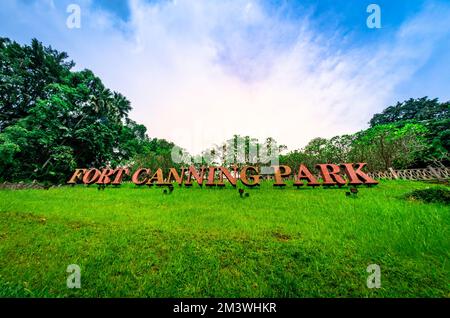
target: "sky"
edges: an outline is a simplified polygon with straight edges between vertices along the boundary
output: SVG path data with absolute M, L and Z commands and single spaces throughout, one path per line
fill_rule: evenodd
M 353 133 L 366 128 L 371 117 L 388 106 L 407 99 L 427 96 L 444 101 L 450 100 L 450 0 L 326 0 L 320 1 L 260 0 L 233 1 L 169 0 L 3 0 L 0 9 L 0 35 L 28 45 L 33 37 L 58 50 L 67 52 L 76 63 L 76 70 L 91 69 L 108 87 L 125 95 L 132 102 L 131 118 L 147 127 L 149 136 L 168 139 L 194 154 L 230 138 L 235 134 L 248 135 L 264 140 L 269 135 L 292 150 L 305 146 L 314 137 L 330 138 L 337 135 Z M 81 28 L 67 28 L 67 7 L 71 4 L 80 5 Z M 373 3 L 380 7 L 381 28 L 369 28 L 366 22 L 371 13 L 366 8 Z

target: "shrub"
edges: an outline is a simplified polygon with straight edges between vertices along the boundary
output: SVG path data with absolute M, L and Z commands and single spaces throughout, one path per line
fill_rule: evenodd
M 450 204 L 450 189 L 443 187 L 435 187 L 419 190 L 415 190 L 407 194 L 405 198 L 412 200 L 419 200 L 423 201 L 427 203 L 439 203 Z

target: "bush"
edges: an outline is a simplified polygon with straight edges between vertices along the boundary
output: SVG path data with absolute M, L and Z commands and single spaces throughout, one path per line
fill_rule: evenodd
M 432 187 L 434 188 L 429 188 L 421 190 L 415 190 L 407 194 L 405 198 L 412 200 L 419 200 L 423 201 L 427 203 L 439 203 L 450 204 L 450 189 L 443 187 Z

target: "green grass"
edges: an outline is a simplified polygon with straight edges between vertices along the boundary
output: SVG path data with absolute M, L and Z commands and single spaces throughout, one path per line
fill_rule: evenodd
M 373 188 L 361 188 L 356 198 L 345 196 L 346 189 L 275 189 L 264 183 L 260 189 L 249 189 L 250 197 L 241 199 L 236 189 L 178 188 L 170 195 L 163 195 L 160 188 L 140 188 L 130 185 L 98 191 L 95 187 L 64 187 L 47 190 L 0 190 L 0 296 L 7 297 L 304 297 L 449 297 L 450 209 L 448 205 L 404 200 L 406 192 L 429 187 L 424 183 L 405 181 L 386 181 Z M 66 284 L 68 264 L 78 264 L 81 268 L 81 289 L 67 289 Z M 368 264 L 381 265 L 381 289 L 369 289 L 366 285 Z

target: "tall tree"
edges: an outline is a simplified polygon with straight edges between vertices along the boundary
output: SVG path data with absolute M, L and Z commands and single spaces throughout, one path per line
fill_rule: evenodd
M 427 132 L 425 136 L 428 146 L 423 151 L 421 157 L 421 165 L 426 165 L 430 163 L 445 165 L 450 163 L 449 150 L 450 152 L 450 101 L 441 103 L 438 99 L 430 99 L 426 96 L 418 99 L 410 99 L 401 103 L 399 102 L 394 106 L 387 107 L 382 113 L 374 115 L 370 122 L 371 127 L 387 124 L 394 124 L 401 127 L 409 123 L 419 123 L 427 128 Z
M 374 115 L 370 122 L 371 127 L 378 125 L 403 122 L 412 121 L 420 122 L 427 121 L 438 121 L 445 120 L 450 118 L 450 102 L 440 103 L 437 98 L 433 99 L 429 99 L 428 96 L 416 99 L 412 98 L 403 102 L 399 102 L 394 106 L 387 107 L 382 113 Z
M 72 72 L 73 62 L 67 62 L 68 55 L 46 47 L 36 40 L 32 40 L 31 46 L 22 46 L 7 39 L 0 39 L 0 157 L 1 163 L 0 178 L 10 180 L 38 179 L 59 182 L 63 182 L 74 167 L 100 167 L 130 164 L 137 155 L 151 152 L 166 159 L 170 143 L 155 145 L 155 141 L 148 138 L 145 127 L 134 122 L 127 116 L 131 109 L 130 103 L 124 96 L 105 87 L 100 79 L 88 70 Z
M 45 87 L 50 84 L 55 83 L 62 83 L 74 65 L 73 61 L 68 61 L 68 54 L 56 51 L 50 47 L 45 47 L 34 38 L 30 46 L 22 46 L 5 38 L 0 38 L 0 132 L 10 125 L 27 115 L 31 108 L 35 106 L 38 99 L 45 97 Z
M 422 152 L 427 146 L 425 137 L 427 130 L 422 124 L 411 124 L 409 123 L 404 126 L 400 127 L 394 124 L 378 125 L 356 134 L 356 138 L 350 155 L 354 161 L 367 162 L 370 170 L 386 170 L 390 168 L 404 169 L 410 167 L 419 160 Z

